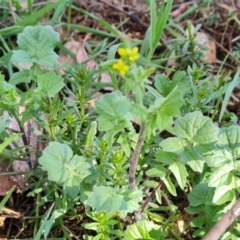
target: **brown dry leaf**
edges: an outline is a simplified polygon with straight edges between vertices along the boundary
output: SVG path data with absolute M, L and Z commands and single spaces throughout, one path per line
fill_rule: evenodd
M 14 186 L 16 186 L 16 182 L 12 178 L 11 176 L 0 176 L 0 196 L 2 196 L 6 195 L 9 190 Z M 0 171 L 1 173 L 6 172 L 8 172 L 8 167 L 10 162 L 9 160 L 4 160 L 4 161 L 0 163 Z M 10 171 L 13 169 L 11 168 L 9 170 Z
M 3 207 L 2 210 L 2 214 L 7 215 L 10 217 L 18 218 L 22 215 L 20 213 L 5 207 Z
M 0 216 L 0 229 L 3 228 L 4 228 L 4 223 L 6 218 L 8 217 L 17 218 L 18 218 L 22 215 L 18 212 L 16 212 L 8 208 L 4 207 L 3 206 L 1 213 L 1 214 L 6 215 L 8 216 Z
M 1 217 L 0 215 L 0 229 L 3 228 L 4 228 L 4 223 L 6 218 L 5 217 Z M 3 239 L 1 238 L 0 238 L 1 240 Z
M 198 43 L 208 48 L 208 50 L 204 51 L 203 50 L 204 57 L 204 61 L 210 64 L 214 63 L 216 60 L 216 46 L 215 42 L 210 40 L 206 33 L 202 32 L 198 32 L 196 37 L 195 40 Z
M 76 60 L 75 60 L 67 54 L 61 50 L 60 49 L 58 56 L 59 54 L 58 63 L 60 66 L 64 64 L 65 63 L 76 63 Z M 78 51 L 80 42 L 72 40 L 73 41 L 70 41 L 64 44 L 65 47 L 72 52 L 75 53 Z
M 170 14 L 172 18 L 176 18 L 180 16 L 180 15 L 186 11 L 187 7 L 187 5 L 183 3 L 184 4 L 179 5 L 181 6 L 175 10 L 170 13 L 172 14 Z
M 189 223 L 193 217 L 193 216 L 187 213 L 183 214 L 180 214 L 176 220 L 175 222 L 174 231 L 177 235 L 182 235 L 189 227 Z
M 236 8 L 226 4 L 222 3 L 218 3 L 219 6 L 224 9 L 229 11 L 230 13 L 236 11 L 237 9 Z

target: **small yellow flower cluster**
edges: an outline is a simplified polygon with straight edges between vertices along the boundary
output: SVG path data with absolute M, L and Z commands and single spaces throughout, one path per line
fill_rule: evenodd
M 116 70 L 121 74 L 119 75 L 125 76 L 130 67 L 130 64 L 135 61 L 139 58 L 139 54 L 138 53 L 139 49 L 136 47 L 132 48 L 134 49 L 126 48 L 119 48 L 118 50 L 118 54 L 119 54 L 121 58 L 114 64 L 113 64 L 112 68 Z

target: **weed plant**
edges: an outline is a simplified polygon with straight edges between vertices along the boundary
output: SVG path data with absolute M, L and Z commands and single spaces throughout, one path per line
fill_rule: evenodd
M 191 236 L 201 239 L 237 200 L 240 184 L 239 180 L 240 168 L 240 130 L 233 115 L 228 122 L 222 120 L 227 118 L 226 107 L 233 89 L 239 82 L 239 69 L 232 78 L 220 71 L 216 74 L 209 74 L 211 68 L 201 60 L 206 49 L 195 42 L 196 34 L 202 26 L 186 25 L 186 30 L 175 23 L 169 17 L 173 1 L 169 0 L 158 9 L 155 1 L 149 1 L 151 23 L 143 40 L 121 39 L 120 33 L 108 23 L 87 12 L 72 5 L 70 1 L 61 0 L 34 11 L 32 4 L 28 0 L 28 15 L 23 17 L 16 15 L 17 21 L 15 25 L 0 29 L 0 37 L 3 55 L 0 60 L 3 72 L 0 76 L 0 136 L 2 141 L 0 145 L 1 162 L 6 158 L 15 159 L 23 159 L 29 156 L 29 142 L 13 151 L 7 149 L 7 145 L 26 135 L 12 132 L 9 128 L 9 116 L 16 119 L 21 129 L 29 120 L 33 120 L 42 129 L 31 128 L 32 134 L 46 144 L 44 150 L 36 152 L 37 164 L 28 174 L 29 184 L 25 189 L 29 197 L 35 197 L 35 207 L 32 211 L 34 226 L 32 236 L 33 240 L 48 239 L 124 239 L 128 240 L 145 239 L 186 239 Z M 58 66 L 56 47 L 64 50 L 59 34 L 53 29 L 60 26 L 66 26 L 69 32 L 74 29 L 100 35 L 107 39 L 92 49 L 94 59 L 100 58 L 107 52 L 106 59 L 99 64 L 99 68 L 89 69 L 86 62 L 77 64 L 66 63 L 62 66 Z M 55 24 L 67 6 L 70 15 L 71 11 L 77 11 L 101 23 L 106 31 L 98 30 L 72 24 L 69 18 L 67 23 Z M 169 33 L 174 36 L 169 42 L 170 49 L 160 57 L 156 58 L 155 52 L 160 43 L 160 39 Z M 107 86 L 99 80 L 102 73 L 108 73 L 111 77 L 112 82 L 108 84 L 113 90 L 96 100 L 94 96 Z M 240 225 L 238 221 L 225 233 L 222 239 L 232 239 L 239 236 Z M 184 223 L 190 224 L 181 231 L 177 231 L 177 223 L 186 215 L 192 220 Z M 45 26 L 37 24 L 38 20 L 55 8 L 54 13 Z M 8 45 L 9 37 L 17 35 L 17 47 L 13 49 Z M 175 69 L 167 68 L 167 62 L 172 59 L 170 52 L 175 52 Z M 13 188 L 0 203 L 1 210 L 12 192 Z M 89 102 L 95 99 L 95 108 L 89 108 Z M 22 63 L 31 65 L 29 69 L 22 69 Z M 61 76 L 60 70 L 63 66 L 68 70 Z M 20 113 L 19 109 L 22 105 L 26 106 L 24 112 Z M 183 206 L 175 199 L 179 198 L 184 202 Z M 75 222 L 72 228 L 69 222 Z M 21 150 L 26 150 L 24 155 Z

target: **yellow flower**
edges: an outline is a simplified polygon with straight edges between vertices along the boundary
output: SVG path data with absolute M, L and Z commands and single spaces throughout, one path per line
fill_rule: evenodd
M 122 57 L 126 57 L 130 52 L 131 50 L 128 48 L 119 48 L 118 50 L 118 54 Z
M 139 57 L 138 50 L 140 50 L 136 47 L 132 48 L 134 49 L 126 48 L 119 48 L 118 50 L 118 54 L 123 58 L 128 58 L 129 61 L 134 61 L 138 59 Z
M 129 66 L 125 64 L 122 60 L 123 59 L 120 59 L 116 62 L 118 63 L 113 64 L 112 68 L 116 70 L 123 76 L 125 76 L 128 70 L 129 70 Z
M 134 47 L 131 51 L 130 56 L 129 54 L 129 59 L 130 61 L 134 61 L 138 59 L 139 57 L 138 50 L 140 50 L 136 47 Z

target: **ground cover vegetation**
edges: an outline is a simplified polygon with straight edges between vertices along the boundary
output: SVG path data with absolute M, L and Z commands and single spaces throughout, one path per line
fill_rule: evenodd
M 79 1 L 65 0 L 40 2 L 35 1 L 1 1 L 0 10 L 0 66 L 1 70 L 0 81 L 0 239 L 95 239 L 124 239 L 129 240 L 156 239 L 240 239 L 240 205 L 238 201 L 240 182 L 240 140 L 238 86 L 240 82 L 239 55 L 239 4 L 231 1 Z

